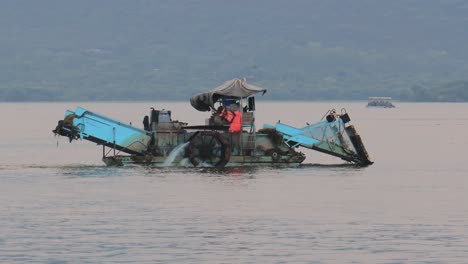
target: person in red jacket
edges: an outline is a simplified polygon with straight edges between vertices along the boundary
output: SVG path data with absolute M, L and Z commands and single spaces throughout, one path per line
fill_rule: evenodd
M 240 142 L 240 138 L 242 127 L 242 115 L 238 108 L 233 111 L 231 110 L 227 110 L 224 106 L 221 110 L 219 115 L 223 117 L 224 119 L 230 123 L 229 130 L 230 133 L 231 131 L 231 138 L 232 148 L 235 153 L 237 151 L 240 155 L 240 147 L 239 149 Z
M 227 111 L 225 107 L 224 106 L 221 110 L 219 115 L 223 117 L 224 119 L 230 123 L 229 131 L 232 132 L 239 132 L 241 131 L 242 123 L 242 117 L 241 113 L 238 109 L 234 111 L 228 110 Z

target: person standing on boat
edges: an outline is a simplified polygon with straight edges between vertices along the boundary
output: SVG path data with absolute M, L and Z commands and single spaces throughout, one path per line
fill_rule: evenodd
M 240 139 L 242 124 L 242 115 L 237 106 L 235 104 L 232 110 L 227 110 L 224 106 L 221 110 L 219 115 L 223 117 L 230 125 L 229 127 L 229 131 L 231 134 L 232 150 L 236 150 L 240 153 Z

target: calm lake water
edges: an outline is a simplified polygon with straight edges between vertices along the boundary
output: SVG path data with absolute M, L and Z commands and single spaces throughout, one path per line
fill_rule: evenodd
M 271 168 L 183 169 L 133 167 L 115 168 L 105 167 L 101 160 L 101 147 L 87 141 L 70 143 L 64 138 L 55 138 L 51 131 L 67 109 L 73 110 L 78 105 L 140 127 L 142 119 L 151 106 L 173 110 L 173 119 L 201 125 L 208 114 L 194 111 L 188 102 L 86 103 L 0 103 L 2 122 L 0 142 L 0 263 L 468 263 L 468 104 L 420 103 L 396 103 L 396 109 L 367 109 L 364 102 L 263 102 L 257 99 L 257 126 L 278 121 L 296 126 L 318 121 L 329 108 L 347 109 L 375 164 L 364 169 L 345 165 L 341 160 L 308 150 L 302 151 L 307 155 L 306 164 L 298 168 Z

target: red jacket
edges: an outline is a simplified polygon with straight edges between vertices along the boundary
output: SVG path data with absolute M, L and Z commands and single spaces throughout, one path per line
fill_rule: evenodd
M 242 123 L 242 118 L 241 113 L 239 110 L 233 111 L 227 111 L 224 108 L 220 114 L 220 116 L 223 116 L 230 124 L 229 131 L 232 132 L 239 132 L 241 131 Z
M 240 111 L 238 110 L 233 112 L 234 118 L 233 116 L 232 121 L 230 125 L 229 131 L 232 132 L 239 132 L 241 131 L 242 121 L 242 116 Z

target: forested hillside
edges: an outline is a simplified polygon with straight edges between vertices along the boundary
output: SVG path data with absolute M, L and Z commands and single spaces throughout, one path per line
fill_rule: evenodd
M 32 1 L 22 0 L 2 0 L 0 4 L 0 101 L 117 100 L 187 100 L 190 95 L 216 86 L 226 80 L 234 78 L 246 78 L 248 82 L 267 88 L 269 92 L 264 96 L 269 99 L 334 100 L 365 99 L 369 96 L 391 96 L 398 100 L 419 101 L 468 101 L 468 0 L 400 0 L 384 1 L 366 0 L 354 1 L 332 0 L 254 0 L 225 1 L 221 0 L 85 0 L 73 1 L 51 0 Z

